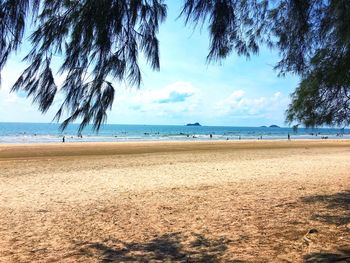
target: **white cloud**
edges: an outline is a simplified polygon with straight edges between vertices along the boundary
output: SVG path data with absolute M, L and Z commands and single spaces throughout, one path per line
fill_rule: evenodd
M 134 102 L 139 103 L 137 102 L 146 103 L 157 103 L 162 100 L 164 100 L 170 98 L 172 93 L 193 95 L 196 91 L 190 82 L 177 82 L 160 89 L 145 89 L 140 91 L 140 96 L 134 98 Z
M 176 82 L 162 88 L 154 89 L 118 89 L 116 99 L 115 106 L 109 117 L 110 123 L 136 123 L 159 124 L 179 124 L 197 121 L 205 125 L 238 125 L 243 126 L 248 125 L 252 126 L 270 124 L 283 124 L 284 116 L 284 112 L 287 107 L 289 101 L 289 97 L 280 92 L 275 92 L 268 96 L 254 96 L 249 90 L 237 89 L 232 91 L 227 95 L 223 92 L 219 92 L 221 86 L 211 88 L 209 92 L 201 87 L 195 87 L 191 82 Z
M 242 98 L 245 94 L 246 93 L 242 90 L 237 90 L 233 92 L 232 93 L 229 98 L 231 100 L 239 99 L 238 100 Z
M 160 89 L 150 89 L 138 90 L 137 93 L 129 94 L 129 108 L 144 111 L 164 111 L 164 115 L 170 110 L 173 112 L 182 112 L 190 110 L 191 106 L 196 99 L 197 89 L 194 88 L 191 83 L 185 82 L 177 82 Z
M 288 104 L 289 99 L 280 92 L 275 92 L 272 96 L 268 97 L 264 96 L 260 97 L 255 97 L 247 96 L 245 91 L 241 90 L 235 90 L 226 98 L 216 103 L 215 108 L 217 116 L 234 116 L 247 117 L 251 116 L 259 117 L 257 116 L 268 118 L 268 117 L 281 116 L 286 108 Z

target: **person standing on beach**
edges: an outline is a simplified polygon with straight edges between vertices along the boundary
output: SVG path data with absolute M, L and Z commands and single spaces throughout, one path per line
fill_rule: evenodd
M 65 143 L 65 136 L 63 136 L 62 139 L 62 143 Z
M 288 140 L 290 140 L 290 134 L 288 132 Z

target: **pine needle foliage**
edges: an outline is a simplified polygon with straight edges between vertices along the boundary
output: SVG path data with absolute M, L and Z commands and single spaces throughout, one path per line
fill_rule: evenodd
M 208 59 L 213 60 L 224 59 L 233 52 L 247 56 L 258 52 L 259 46 L 266 45 L 279 51 L 281 59 L 275 67 L 279 75 L 290 73 L 295 74 L 301 77 L 301 81 L 295 92 L 291 96 L 291 103 L 286 113 L 286 122 L 290 124 L 295 123 L 310 127 L 326 125 L 331 126 L 350 126 L 350 0 L 214 0 L 186 0 L 182 12 L 188 24 L 209 24 L 209 31 L 211 42 Z
M 139 86 L 142 79 L 138 61 L 141 52 L 147 60 L 153 70 L 158 70 L 160 66 L 159 57 L 159 43 L 157 36 L 160 23 L 166 18 L 167 9 L 162 0 L 42 0 L 6 0 L 1 2 L 0 9 L 0 24 L 1 38 L 0 68 L 4 66 L 10 53 L 18 48 L 23 38 L 25 27 L 28 17 L 32 16 L 35 30 L 30 37 L 32 48 L 24 60 L 30 64 L 14 84 L 12 91 L 23 90 L 37 104 L 42 112 L 46 112 L 52 105 L 58 89 L 53 76 L 52 67 L 52 57 L 58 55 L 64 59 L 58 72 L 66 78 L 61 88 L 65 98 L 54 119 L 59 120 L 64 116 L 69 115 L 62 123 L 63 130 L 70 123 L 76 120 L 81 120 L 79 132 L 89 123 L 97 130 L 106 119 L 108 110 L 112 107 L 115 91 L 113 80 L 126 81 L 131 85 Z

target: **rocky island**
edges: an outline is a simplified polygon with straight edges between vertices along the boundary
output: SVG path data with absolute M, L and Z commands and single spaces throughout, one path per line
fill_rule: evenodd
M 185 125 L 187 126 L 201 126 L 201 123 L 200 125 L 197 121 L 196 123 L 189 123 Z

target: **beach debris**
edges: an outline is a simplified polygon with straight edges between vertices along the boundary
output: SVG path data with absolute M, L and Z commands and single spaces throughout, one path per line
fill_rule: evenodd
M 309 229 L 305 235 L 303 237 L 304 244 L 305 242 L 307 246 L 311 246 L 312 243 L 315 243 L 310 239 L 310 235 L 315 234 L 319 233 L 318 232 L 318 230 L 313 228 L 311 229 Z
M 51 211 L 44 209 L 40 209 L 36 211 L 39 213 L 47 213 Z
M 318 230 L 316 229 L 310 229 L 307 234 L 313 234 L 318 233 Z

